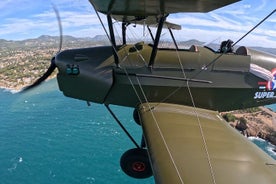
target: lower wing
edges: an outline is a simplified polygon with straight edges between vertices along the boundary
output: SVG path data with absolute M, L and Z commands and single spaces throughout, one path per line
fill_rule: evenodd
M 139 106 L 139 114 L 142 127 L 156 183 L 171 183 L 175 184 L 179 183 L 190 184 L 243 184 L 247 183 L 254 184 L 258 184 L 262 183 L 269 184 L 276 184 L 276 161 L 270 157 L 256 146 L 240 134 L 223 120 L 217 112 L 208 110 L 172 104 L 160 103 L 146 103 Z

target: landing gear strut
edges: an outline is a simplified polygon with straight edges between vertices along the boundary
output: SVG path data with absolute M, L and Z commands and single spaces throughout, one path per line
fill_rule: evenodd
M 141 124 L 138 111 L 137 109 L 134 109 L 133 114 L 133 118 L 135 122 L 139 125 L 141 125 Z
M 136 148 L 126 151 L 122 156 L 120 162 L 121 167 L 124 172 L 129 176 L 139 179 L 147 178 L 152 176 L 152 171 L 148 156 L 146 149 Z
M 120 165 L 123 171 L 129 176 L 139 179 L 147 178 L 152 176 L 152 171 L 148 155 L 146 148 L 145 150 L 146 144 L 144 139 L 142 136 L 141 145 L 140 147 L 138 144 L 123 125 L 116 116 L 110 108 L 109 105 L 105 105 L 107 109 L 118 124 L 134 144 L 137 148 L 131 149 L 127 151 L 121 156 Z M 138 109 L 134 110 L 133 115 L 135 122 L 139 125 L 141 125 L 138 110 L 136 110 Z

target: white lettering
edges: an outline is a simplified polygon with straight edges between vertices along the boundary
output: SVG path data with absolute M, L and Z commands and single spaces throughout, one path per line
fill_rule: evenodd
M 254 98 L 255 99 L 259 98 L 258 97 L 258 93 L 260 92 L 256 92 Z
M 272 92 L 256 92 L 254 98 L 255 99 L 271 98 L 275 98 L 274 94 L 276 93 Z
M 261 94 L 261 98 L 265 98 L 267 96 L 267 92 L 262 92 Z

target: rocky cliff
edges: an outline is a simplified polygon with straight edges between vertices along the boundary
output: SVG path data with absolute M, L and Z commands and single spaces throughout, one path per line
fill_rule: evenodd
M 253 108 L 249 109 L 226 112 L 221 113 L 222 115 L 230 124 L 232 126 L 242 133 L 244 135 L 248 137 L 251 136 L 258 137 L 264 139 L 268 141 L 274 145 L 276 145 L 276 113 L 269 109 L 264 107 L 260 107 L 256 108 Z

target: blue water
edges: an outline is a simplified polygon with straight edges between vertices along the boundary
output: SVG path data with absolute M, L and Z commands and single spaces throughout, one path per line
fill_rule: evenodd
M 91 106 L 87 106 L 85 102 L 65 97 L 59 92 L 55 79 L 45 83 L 40 87 L 27 93 L 21 94 L 17 93 L 13 94 L 4 90 L 0 90 L 0 184 L 60 184 L 64 183 L 69 184 L 105 184 L 110 183 L 121 184 L 125 183 L 140 184 L 150 184 L 154 183 L 153 178 L 141 180 L 134 179 L 127 176 L 121 171 L 119 163 L 120 156 L 127 150 L 134 147 L 134 146 L 125 135 L 106 110 L 103 105 L 92 104 Z M 133 109 L 121 107 L 112 106 L 112 108 L 138 142 L 140 142 L 141 136 L 141 128 L 132 121 L 132 113 Z M 262 140 L 254 139 L 255 142 L 269 154 L 276 159 L 276 155 L 271 151 L 273 146 Z

